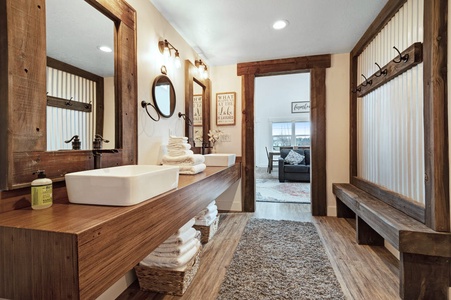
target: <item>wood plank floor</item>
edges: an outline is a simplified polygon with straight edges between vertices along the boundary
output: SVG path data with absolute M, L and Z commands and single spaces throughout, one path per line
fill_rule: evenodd
M 355 231 L 350 222 L 344 219 L 339 219 L 332 217 L 312 217 L 309 205 L 301 204 L 266 203 L 258 202 L 255 213 L 232 213 L 222 214 L 220 224 L 217 232 L 213 239 L 204 248 L 198 273 L 189 288 L 182 297 L 144 292 L 140 291 L 138 283 L 134 283 L 116 299 L 121 300 L 192 299 L 206 300 L 215 299 L 219 290 L 220 286 L 246 223 L 251 217 L 271 219 L 282 219 L 307 222 L 311 221 L 316 225 L 328 255 L 338 279 L 347 298 L 359 300 L 366 299 L 399 299 L 398 292 L 399 287 L 398 276 L 398 261 L 383 247 L 360 246 L 355 243 Z

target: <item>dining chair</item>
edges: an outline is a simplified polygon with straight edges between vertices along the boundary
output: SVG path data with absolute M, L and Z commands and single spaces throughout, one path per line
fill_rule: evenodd
M 269 153 L 268 148 L 269 147 L 265 146 L 266 153 L 267 155 L 268 163 L 267 172 L 270 174 L 272 170 L 273 165 L 274 161 L 277 165 L 278 162 L 278 159 L 271 156 Z M 270 158 L 272 157 L 272 159 Z

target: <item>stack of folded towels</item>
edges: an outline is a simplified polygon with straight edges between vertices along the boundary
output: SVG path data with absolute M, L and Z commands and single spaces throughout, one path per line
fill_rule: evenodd
M 216 218 L 218 214 L 218 209 L 215 200 L 214 200 L 203 210 L 195 217 L 195 225 L 208 226 L 209 226 L 213 223 Z
M 179 167 L 179 174 L 191 174 L 191 175 L 199 173 L 205 170 L 206 165 L 204 164 L 205 160 L 204 156 L 199 154 L 195 154 L 190 150 L 191 146 L 188 142 L 188 137 L 180 137 L 170 136 L 167 148 L 167 154 L 163 156 L 162 161 L 162 165 L 171 165 Z
M 155 267 L 178 271 L 184 271 L 193 257 L 196 256 L 201 246 L 198 231 L 192 227 L 196 220 L 193 218 L 152 252 L 140 262 L 140 266 Z

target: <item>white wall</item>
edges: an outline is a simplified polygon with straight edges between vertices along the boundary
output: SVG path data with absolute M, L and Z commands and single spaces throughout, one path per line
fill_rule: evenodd
M 211 122 L 211 129 L 219 129 L 225 134 L 230 135 L 230 142 L 219 142 L 216 147 L 216 150 L 220 153 L 233 153 L 238 156 L 242 156 L 241 149 L 241 134 L 242 112 L 241 89 L 241 77 L 237 76 L 237 65 L 229 65 L 227 66 L 221 66 L 213 67 L 211 71 L 210 77 L 212 84 L 211 112 L 210 116 Z M 216 94 L 225 92 L 236 92 L 236 118 L 235 125 L 231 126 L 216 126 Z M 242 204 L 241 199 L 241 179 L 216 199 L 219 210 L 241 211 Z
M 310 101 L 310 73 L 299 73 L 297 74 L 257 77 L 255 81 L 254 110 L 255 160 L 256 167 L 266 167 L 268 163 L 265 147 L 268 147 L 268 151 L 272 149 L 271 130 L 271 122 L 276 121 L 309 121 L 309 113 L 291 113 L 291 102 L 302 101 Z
M 327 189 L 327 215 L 336 216 L 336 210 L 335 197 L 332 192 L 332 183 L 345 183 L 349 182 L 349 168 L 350 164 L 349 153 L 349 79 L 349 74 L 350 54 L 336 54 L 331 56 L 331 68 L 326 69 L 326 155 Z

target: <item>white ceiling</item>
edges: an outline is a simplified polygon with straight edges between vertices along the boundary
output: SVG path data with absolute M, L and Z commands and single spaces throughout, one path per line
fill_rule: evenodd
M 351 50 L 387 2 L 386 0 L 233 0 L 150 0 L 169 22 L 189 44 L 210 65 L 226 65 L 245 62 L 322 54 L 347 53 Z M 280 31 L 275 31 L 272 27 L 273 22 L 279 19 L 289 20 L 289 26 Z

